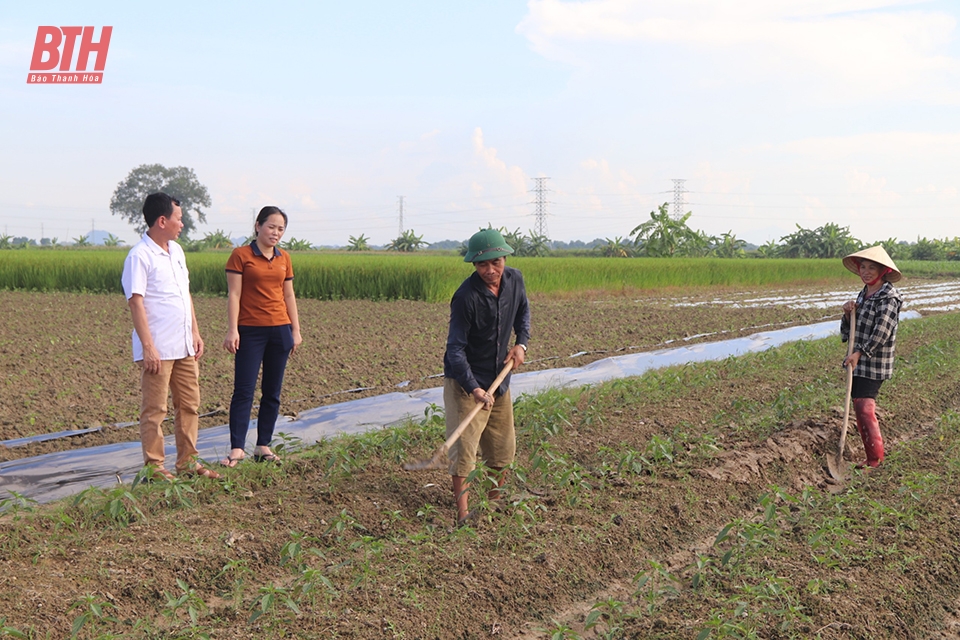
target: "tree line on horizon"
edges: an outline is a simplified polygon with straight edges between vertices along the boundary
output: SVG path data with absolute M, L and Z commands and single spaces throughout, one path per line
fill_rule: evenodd
M 711 236 L 702 231 L 694 230 L 687 223 L 693 212 L 677 217 L 669 215 L 667 202 L 658 209 L 650 213 L 650 219 L 635 227 L 628 235 L 628 241 L 622 238 L 608 239 L 606 243 L 597 248 L 600 254 L 623 257 L 637 256 L 658 257 L 682 256 L 687 257 L 754 258 L 839 258 L 869 246 L 882 245 L 892 259 L 934 260 L 960 260 L 960 237 L 937 239 L 918 238 L 916 242 L 912 242 L 890 238 L 869 243 L 854 237 L 848 228 L 829 222 L 816 229 L 807 229 L 796 223 L 797 231 L 781 237 L 779 242 L 772 240 L 748 252 L 746 242 L 737 238 L 731 230 L 719 236 Z
M 542 257 L 552 255 L 572 255 L 614 257 L 823 258 L 838 258 L 874 244 L 881 244 L 893 259 L 934 260 L 960 260 L 960 237 L 937 239 L 918 238 L 914 243 L 893 238 L 867 243 L 853 236 L 847 228 L 831 222 L 815 229 L 806 229 L 797 224 L 797 231 L 756 247 L 737 237 L 732 230 L 715 237 L 688 225 L 692 212 L 677 216 L 670 216 L 667 202 L 650 212 L 650 219 L 639 224 L 624 236 L 566 243 L 550 240 L 547 236 L 499 227 L 500 232 L 519 257 Z M 180 200 L 183 214 L 184 229 L 179 241 L 186 251 L 233 248 L 237 244 L 227 233 L 218 229 L 197 239 L 189 237 L 198 223 L 207 221 L 203 208 L 211 205 L 209 193 L 191 168 L 181 166 L 168 168 L 158 164 L 135 167 L 118 185 L 110 201 L 111 212 L 129 222 L 139 234 L 145 231 L 141 208 L 147 194 L 163 191 Z M 466 253 L 467 240 L 429 243 L 409 228 L 384 246 L 373 246 L 366 235 L 350 236 L 344 250 L 354 252 L 385 250 L 406 253 L 424 250 L 457 250 L 461 256 Z M 41 238 L 40 242 L 23 236 L 0 235 L 0 249 L 80 247 L 93 246 L 93 232 L 74 238 L 71 244 L 61 243 L 58 238 Z M 280 244 L 287 251 L 303 251 L 319 249 L 308 240 L 292 237 Z M 111 233 L 103 239 L 103 246 L 119 247 L 125 243 Z M 250 234 L 240 244 L 252 242 L 255 236 Z
M 918 238 L 914 243 L 893 238 L 867 243 L 853 236 L 847 228 L 831 222 L 815 229 L 806 229 L 797 224 L 797 231 L 753 248 L 730 231 L 715 237 L 687 225 L 692 212 L 676 217 L 669 214 L 669 202 L 650 213 L 650 219 L 636 226 L 625 236 L 567 243 L 556 242 L 530 231 L 525 235 L 519 228 L 511 231 L 504 227 L 498 228 L 508 243 L 520 257 L 545 257 L 551 255 L 572 255 L 628 258 L 635 257 L 799 258 L 838 258 L 868 246 L 880 244 L 893 259 L 931 260 L 960 260 L 960 237 L 939 239 Z M 457 250 L 460 255 L 466 254 L 467 241 L 447 241 L 429 244 L 412 229 L 403 232 L 388 244 L 380 247 L 371 245 L 367 235 L 351 236 L 343 250 L 357 252 L 385 250 L 406 253 L 424 250 Z M 15 237 L 0 234 L 0 249 L 39 247 L 55 248 L 93 246 L 86 235 L 74 238 L 72 245 L 60 243 L 57 238 L 43 238 L 40 243 L 26 237 Z M 219 229 L 194 240 L 184 236 L 180 241 L 186 251 L 201 251 L 211 249 L 227 249 L 237 246 L 228 234 Z M 288 251 L 305 251 L 318 249 L 307 240 L 291 238 L 280 245 Z M 125 243 L 111 233 L 103 241 L 104 246 L 118 247 Z M 253 242 L 252 235 L 244 239 L 241 244 Z
M 796 223 L 797 231 L 751 249 L 731 231 L 715 236 L 691 228 L 687 223 L 693 212 L 678 217 L 669 215 L 669 203 L 665 203 L 650 213 L 650 219 L 636 226 L 625 236 L 595 240 L 587 251 L 566 249 L 563 254 L 575 253 L 608 257 L 707 257 L 730 258 L 839 258 L 869 246 L 882 245 L 892 259 L 932 260 L 960 260 L 960 237 L 939 239 L 919 238 L 914 243 L 893 238 L 867 243 L 853 236 L 848 228 L 829 222 L 816 229 L 806 229 Z M 557 245 L 544 237 L 535 235 L 532 231 L 526 237 L 518 230 L 511 232 L 501 227 L 500 231 L 519 256 L 545 256 L 553 252 Z M 461 255 L 466 254 L 466 240 L 458 247 Z

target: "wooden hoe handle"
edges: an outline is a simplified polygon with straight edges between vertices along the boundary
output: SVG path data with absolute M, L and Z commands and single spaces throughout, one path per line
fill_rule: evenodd
M 460 423 L 456 429 L 446 440 L 442 448 L 445 452 L 457 441 L 471 421 L 472 421 L 484 406 L 484 403 L 478 402 L 475 406 Z M 493 395 L 496 390 L 513 368 L 514 362 L 512 357 L 502 369 L 487 391 L 488 394 Z M 452 408 L 445 408 L 448 410 Z
M 484 402 L 478 402 L 475 406 L 431 458 L 412 462 L 404 464 L 404 469 L 408 471 L 418 471 L 444 468 L 448 462 L 448 452 L 450 447 L 462 434 L 465 429 L 484 406 Z M 512 359 L 508 361 L 490 387 L 487 392 L 492 395 L 500 385 L 515 365 Z M 456 410 L 452 407 L 446 407 L 446 410 Z
M 849 362 L 847 366 L 846 387 L 846 397 L 844 417 L 839 442 L 837 458 L 838 461 L 842 459 L 849 419 L 853 377 L 853 367 Z M 853 352 L 856 333 L 856 306 L 851 310 L 850 325 L 850 333 L 848 339 L 848 343 L 847 358 L 849 359 Z

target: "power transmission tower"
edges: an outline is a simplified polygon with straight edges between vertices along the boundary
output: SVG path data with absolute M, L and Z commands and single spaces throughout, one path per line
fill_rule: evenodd
M 543 237 L 548 237 L 546 218 L 548 216 L 546 195 L 549 190 L 546 185 L 547 177 L 539 177 L 534 178 L 536 185 L 534 191 L 536 195 L 535 203 L 535 216 L 534 231 L 535 235 Z
M 399 206 L 399 236 L 402 236 L 404 232 L 403 221 L 403 212 L 404 196 L 400 195 L 402 196 L 398 196 Z
M 684 188 L 685 179 L 673 179 L 674 187 L 673 210 L 674 217 L 678 219 L 683 215 L 683 205 L 685 189 Z

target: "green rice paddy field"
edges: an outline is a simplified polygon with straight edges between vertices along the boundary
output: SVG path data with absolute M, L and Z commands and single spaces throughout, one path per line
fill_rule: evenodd
M 593 258 L 509 258 L 509 264 L 522 270 L 530 290 L 545 294 L 562 295 L 575 292 L 659 290 L 672 287 L 749 286 L 843 281 L 846 271 L 837 260 L 666 258 L 609 259 Z M 308 252 L 293 254 L 299 297 L 328 300 L 353 299 L 447 301 L 462 279 L 465 266 L 460 258 L 448 255 L 347 253 L 343 252 Z M 61 291 L 121 293 L 120 276 L 126 249 L 0 251 L 0 288 L 33 291 Z M 194 293 L 225 295 L 224 265 L 227 257 L 225 252 L 210 251 L 186 254 Z M 900 266 L 915 277 L 933 277 L 960 274 L 960 262 L 931 262 L 911 261 Z

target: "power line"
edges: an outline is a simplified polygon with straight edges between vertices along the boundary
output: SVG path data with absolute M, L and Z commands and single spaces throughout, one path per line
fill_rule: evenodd
M 835 193 L 814 193 L 814 194 L 798 192 L 756 192 L 708 191 L 688 190 L 687 193 L 705 194 L 712 195 L 747 196 L 780 196 L 803 197 L 844 197 L 849 196 L 853 197 L 874 196 L 879 194 L 876 192 L 857 192 Z M 910 194 L 913 195 L 926 195 L 924 194 Z M 934 192 L 932 195 L 939 195 Z
M 812 204 L 794 205 L 761 205 L 749 203 L 735 204 L 704 203 L 696 202 L 690 202 L 689 206 L 718 207 L 730 208 L 733 207 L 740 208 L 773 209 L 808 209 L 812 208 L 826 211 L 841 208 L 845 210 L 858 210 L 863 209 L 867 210 L 880 209 L 906 209 L 917 210 L 917 204 L 891 205 L 828 205 L 822 204 L 816 205 Z

